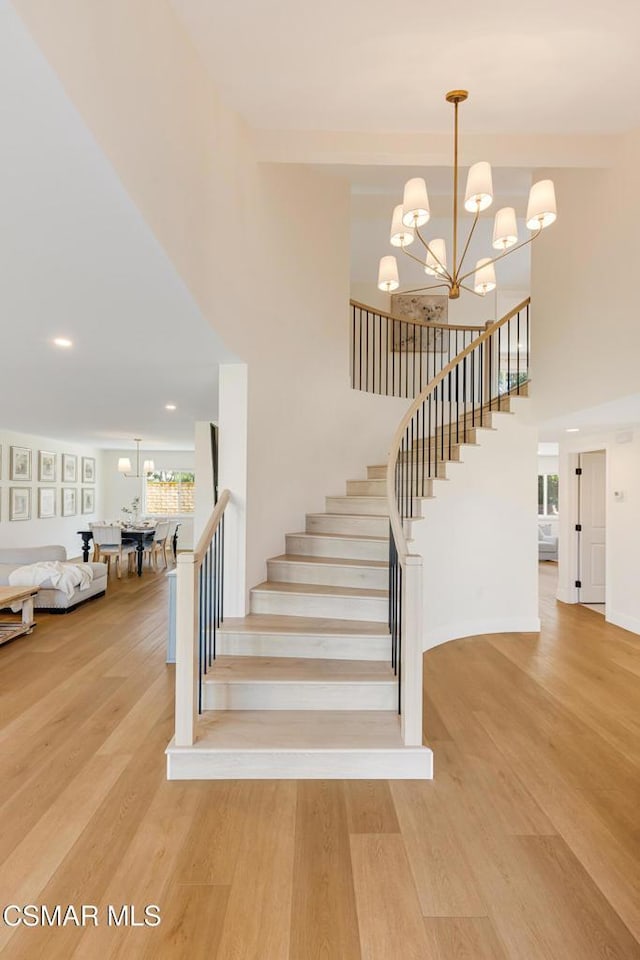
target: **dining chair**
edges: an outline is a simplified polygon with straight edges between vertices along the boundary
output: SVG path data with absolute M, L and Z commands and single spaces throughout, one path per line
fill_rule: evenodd
M 174 538 L 180 525 L 179 521 L 173 520 L 169 522 L 169 526 L 164 546 L 165 564 L 167 567 L 169 556 L 174 563 L 176 560 L 176 553 L 174 550 Z
M 165 569 L 168 566 L 165 551 L 165 547 L 170 524 L 169 521 L 161 521 L 157 523 L 153 538 L 149 544 L 145 544 L 145 554 L 148 554 L 148 563 L 156 570 L 158 569 L 157 562 L 158 555 L 163 557 Z
M 106 575 L 109 575 L 111 568 L 111 562 L 113 558 L 117 578 L 121 580 L 121 572 L 123 561 L 127 558 L 127 573 L 131 572 L 132 561 L 135 557 L 135 545 L 122 542 L 122 530 L 119 525 L 90 523 L 89 527 L 93 535 L 94 551 L 94 560 L 96 551 L 101 562 L 106 562 L 108 570 Z

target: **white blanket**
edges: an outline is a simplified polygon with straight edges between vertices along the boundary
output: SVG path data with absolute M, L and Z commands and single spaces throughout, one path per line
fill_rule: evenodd
M 32 564 L 18 567 L 9 574 L 9 584 L 13 586 L 45 586 L 54 588 L 63 592 L 68 599 L 72 599 L 76 586 L 81 591 L 89 588 L 93 578 L 93 570 L 89 565 L 70 563 L 65 563 L 58 561 L 42 561 Z

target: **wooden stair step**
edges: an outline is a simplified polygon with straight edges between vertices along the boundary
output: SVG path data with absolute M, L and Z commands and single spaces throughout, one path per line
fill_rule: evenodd
M 237 656 L 222 655 L 217 657 L 205 678 L 205 682 L 223 681 L 228 682 L 243 682 L 249 680 L 293 682 L 299 683 L 314 682 L 335 682 L 350 683 L 358 680 L 370 682 L 396 680 L 389 662 L 358 660 L 347 660 Z
M 338 558 L 305 556 L 283 554 L 269 559 L 267 563 L 268 581 L 289 582 L 304 584 L 318 584 L 330 586 L 385 588 L 388 580 L 388 562 L 376 560 L 357 560 Z
M 358 588 L 266 581 L 250 590 L 251 613 L 276 613 L 294 617 L 308 615 L 337 617 L 346 619 L 387 621 L 388 613 L 388 592 L 381 589 Z
M 392 711 L 217 711 L 204 715 L 201 721 L 198 740 L 192 747 L 176 747 L 172 740 L 167 749 L 168 779 L 277 779 L 281 778 L 322 779 L 349 778 L 423 779 L 432 777 L 432 753 L 427 747 L 407 747 L 403 745 L 399 717 Z

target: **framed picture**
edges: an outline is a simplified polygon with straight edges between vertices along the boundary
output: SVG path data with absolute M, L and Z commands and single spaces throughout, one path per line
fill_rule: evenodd
M 63 483 L 73 483 L 77 482 L 77 455 L 62 454 L 62 479 Z
M 95 483 L 95 458 L 87 457 L 82 457 L 82 483 Z
M 10 487 L 10 500 L 9 519 L 12 521 L 29 520 L 31 516 L 31 488 L 27 487 Z
M 75 516 L 77 513 L 77 492 L 76 488 L 62 488 L 61 500 L 62 504 L 61 515 L 64 517 Z
M 92 514 L 95 510 L 95 488 L 82 488 L 81 509 L 82 514 Z
M 14 446 L 10 446 L 10 480 L 15 481 L 19 480 L 28 481 L 32 480 L 32 454 L 31 449 Z
M 38 453 L 38 482 L 56 482 L 56 471 L 57 457 L 55 453 L 41 450 Z
M 408 325 L 392 323 L 392 336 L 391 351 L 396 352 L 433 352 L 441 350 L 443 333 L 443 329 L 412 326 L 411 321 L 421 321 L 446 325 L 448 321 L 448 296 L 421 294 L 392 294 L 391 299 L 391 315 L 401 320 L 408 321 Z
M 56 488 L 52 487 L 38 487 L 38 517 L 41 519 L 52 518 L 56 516 Z

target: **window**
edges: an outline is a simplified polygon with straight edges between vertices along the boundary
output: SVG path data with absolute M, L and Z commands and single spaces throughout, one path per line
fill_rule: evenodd
M 545 474 L 543 475 L 538 475 L 538 514 L 541 516 L 557 516 L 559 507 L 558 494 L 559 483 L 557 474 Z
M 191 471 L 165 471 L 154 471 L 146 477 L 145 486 L 145 493 L 144 512 L 149 515 L 172 516 L 190 514 L 194 513 L 194 498 L 195 474 Z

